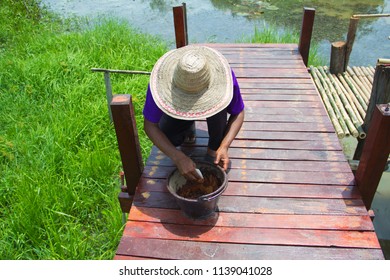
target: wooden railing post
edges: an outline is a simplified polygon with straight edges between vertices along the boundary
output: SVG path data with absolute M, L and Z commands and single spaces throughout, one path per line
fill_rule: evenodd
M 174 25 L 175 30 L 176 46 L 178 48 L 188 45 L 187 25 L 186 6 L 184 2 L 182 6 L 173 7 Z
M 123 213 L 128 213 L 130 209 L 137 185 L 143 170 L 143 164 L 139 141 L 135 118 L 134 109 L 132 102 L 131 96 L 127 94 L 118 94 L 113 96 L 112 100 L 110 105 L 120 154 L 123 168 L 126 185 L 122 184 L 122 190 L 118 197 L 121 207 Z
M 376 106 L 375 110 L 374 110 L 371 123 L 363 149 L 362 156 L 355 175 L 357 185 L 361 193 L 363 201 L 368 211 L 369 210 L 376 191 L 390 152 L 390 109 L 388 104 L 381 104 Z
M 299 43 L 299 47 L 298 48 L 301 55 L 304 63 L 306 67 L 308 65 L 309 53 L 313 27 L 315 14 L 315 9 L 305 7 L 304 10 Z
M 331 43 L 331 48 L 330 67 L 329 69 L 331 74 L 337 74 L 342 73 L 346 71 L 349 63 L 350 56 L 356 35 L 357 25 L 358 27 L 359 18 L 353 16 L 350 18 L 350 22 L 346 41 L 340 41 Z

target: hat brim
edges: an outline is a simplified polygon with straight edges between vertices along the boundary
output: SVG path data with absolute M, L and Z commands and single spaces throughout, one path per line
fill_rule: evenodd
M 195 46 L 192 45 L 169 51 L 160 58 L 155 65 L 151 73 L 150 82 L 151 93 L 156 104 L 164 113 L 174 118 L 185 120 L 193 120 L 207 118 L 216 114 L 228 106 L 232 99 L 233 93 L 233 85 L 231 69 L 227 60 L 221 53 L 211 48 L 203 46 Z M 190 50 L 196 50 L 202 53 L 207 60 L 210 70 L 210 80 L 209 87 L 198 93 L 188 93 L 176 87 L 172 81 L 175 69 L 178 62 L 185 52 Z

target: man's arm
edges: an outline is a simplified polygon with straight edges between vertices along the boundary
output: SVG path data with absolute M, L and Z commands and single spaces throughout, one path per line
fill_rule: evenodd
M 157 123 L 153 123 L 144 118 L 144 128 L 145 132 L 152 142 L 156 146 L 166 155 L 173 160 L 179 171 L 186 179 L 191 180 L 202 180 L 198 174 L 195 170 L 196 166 L 194 162 L 187 156 L 182 152 L 175 147 L 166 136 L 160 129 Z
M 230 160 L 229 161 L 228 150 L 234 139 L 237 135 L 240 130 L 244 120 L 244 116 L 245 114 L 243 109 L 238 115 L 230 115 L 227 126 L 226 133 L 217 151 L 215 152 L 209 149 L 208 148 L 208 153 L 215 158 L 214 164 L 219 164 L 224 170 L 227 170 Z

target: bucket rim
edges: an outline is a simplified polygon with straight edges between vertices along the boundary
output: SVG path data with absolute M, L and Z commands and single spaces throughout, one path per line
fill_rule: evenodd
M 190 202 L 198 202 L 205 201 L 209 200 L 210 197 L 216 198 L 226 190 L 227 186 L 228 176 L 224 169 L 223 169 L 218 165 L 205 161 L 194 161 L 198 168 L 198 164 L 202 164 L 206 165 L 211 166 L 220 170 L 224 175 L 224 179 L 221 185 L 218 189 L 213 192 L 209 193 L 210 194 L 203 195 L 195 199 L 186 198 L 179 195 L 174 191 L 173 191 L 169 184 L 171 177 L 179 170 L 176 168 L 172 171 L 168 177 L 167 184 L 167 188 L 170 193 L 175 197 L 181 200 L 187 201 Z

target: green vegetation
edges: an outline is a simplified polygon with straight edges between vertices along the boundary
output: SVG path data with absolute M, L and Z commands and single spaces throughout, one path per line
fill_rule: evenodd
M 161 41 L 146 35 L 139 34 L 127 25 L 116 20 L 102 20 L 93 24 L 79 20 L 64 21 L 39 9 L 35 1 L 7 1 L 1 5 L 2 31 L 0 38 L 0 217 L 0 259 L 112 259 L 122 232 L 121 213 L 118 202 L 120 161 L 114 129 L 109 121 L 105 93 L 103 74 L 90 72 L 92 67 L 140 70 L 151 70 L 156 60 L 168 49 Z M 113 91 L 117 93 L 132 93 L 137 115 L 141 116 L 148 76 L 112 75 Z M 145 136 L 141 135 L 144 157 L 148 154 L 150 146 Z M 16 6 L 15 2 L 29 4 Z
M 118 202 L 120 161 L 114 129 L 108 117 L 103 74 L 90 72 L 93 67 L 150 71 L 156 61 L 167 49 L 167 45 L 160 39 L 136 31 L 125 23 L 112 19 L 102 19 L 92 22 L 77 18 L 65 20 L 39 7 L 39 1 L 29 0 L 23 1 L 3 0 L 0 9 L 1 26 L 0 31 L 0 238 L 0 259 L 112 259 L 122 232 L 121 213 Z M 132 93 L 135 107 L 143 156 L 148 156 L 151 145 L 143 133 L 141 114 L 148 77 L 139 75 L 118 75 L 112 74 L 113 92 L 118 93 Z

